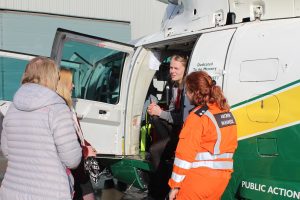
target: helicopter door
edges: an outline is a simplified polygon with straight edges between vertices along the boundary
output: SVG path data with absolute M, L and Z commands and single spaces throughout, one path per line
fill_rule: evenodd
M 231 40 L 236 29 L 227 29 L 229 30 L 224 30 L 213 32 L 205 33 L 201 35 L 196 44 L 192 53 L 191 58 L 189 65 L 188 73 L 201 70 L 205 71 L 215 80 L 217 85 L 223 88 L 223 77 L 225 73 L 225 62 L 227 53 Z M 192 107 L 187 99 L 185 99 L 184 119 L 186 118 L 189 112 Z
M 75 109 L 82 128 L 85 139 L 96 149 L 97 153 L 119 155 L 123 154 L 123 147 L 125 112 L 126 86 L 125 84 L 128 77 L 129 65 L 134 51 L 133 46 L 96 37 L 86 35 L 58 28 L 52 48 L 51 57 L 62 67 L 70 68 L 73 72 L 73 82 L 75 87 L 72 95 Z

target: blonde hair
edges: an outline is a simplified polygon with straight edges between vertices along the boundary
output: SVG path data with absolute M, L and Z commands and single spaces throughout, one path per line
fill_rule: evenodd
M 72 84 L 73 73 L 72 72 L 70 69 L 61 68 L 60 71 L 60 78 L 58 82 L 57 88 L 57 92 L 66 102 L 67 104 L 71 109 L 72 105 L 72 91 L 69 90 L 71 89 L 67 87 L 71 84 Z
M 52 90 L 56 91 L 56 89 L 59 77 L 59 70 L 56 64 L 52 59 L 44 57 L 37 57 L 30 60 L 30 61 L 27 65 L 24 72 L 21 83 L 23 84 L 28 83 L 34 83 L 45 86 L 46 87 Z
M 184 67 L 185 68 L 186 68 L 188 60 L 188 56 L 183 54 L 182 55 L 180 54 L 176 54 L 172 56 L 171 60 L 174 60 L 182 63 Z

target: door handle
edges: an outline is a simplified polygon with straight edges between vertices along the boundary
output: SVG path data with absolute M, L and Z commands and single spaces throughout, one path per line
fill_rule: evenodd
M 99 110 L 99 114 L 102 115 L 106 114 L 108 112 L 105 110 Z

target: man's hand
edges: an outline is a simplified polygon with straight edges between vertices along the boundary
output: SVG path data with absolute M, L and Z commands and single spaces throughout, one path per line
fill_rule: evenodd
M 148 107 L 147 111 L 150 116 L 160 116 L 160 115 L 162 111 L 162 109 L 154 102 L 152 102 Z
M 175 200 L 178 193 L 179 189 L 174 188 L 174 189 L 171 190 L 169 194 L 169 200 Z

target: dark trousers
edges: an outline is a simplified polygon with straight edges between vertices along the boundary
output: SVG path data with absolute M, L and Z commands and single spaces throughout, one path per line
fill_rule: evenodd
M 74 178 L 74 187 L 75 193 L 73 199 L 74 200 L 83 200 L 83 196 L 94 192 L 93 189 L 93 187 L 90 181 L 90 179 L 87 171 L 84 170 L 84 159 L 82 158 L 81 162 L 77 168 L 71 171 Z
M 154 126 L 156 134 L 156 139 L 155 143 L 151 145 L 150 149 L 151 159 L 152 165 L 153 163 L 154 171 L 150 175 L 149 192 L 150 196 L 158 200 L 165 199 L 170 189 L 168 185 L 168 181 L 170 177 L 172 172 L 173 160 L 178 141 L 178 135 L 181 128 L 174 126 L 172 126 L 165 121 L 157 117 L 152 117 L 152 125 Z

